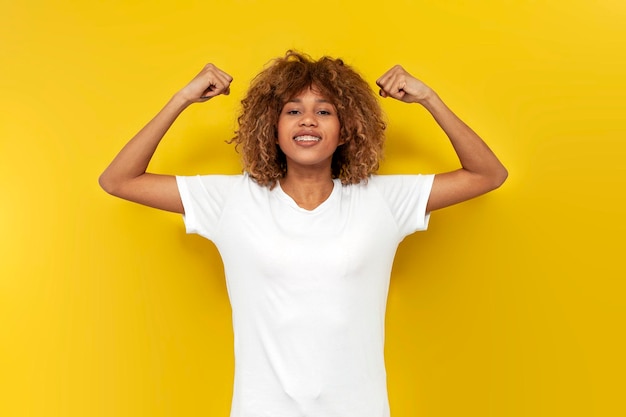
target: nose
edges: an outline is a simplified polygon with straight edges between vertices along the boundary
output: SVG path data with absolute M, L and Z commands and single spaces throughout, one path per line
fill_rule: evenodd
M 317 124 L 317 120 L 314 114 L 310 112 L 306 112 L 304 113 L 303 113 L 299 123 L 302 126 L 316 126 Z

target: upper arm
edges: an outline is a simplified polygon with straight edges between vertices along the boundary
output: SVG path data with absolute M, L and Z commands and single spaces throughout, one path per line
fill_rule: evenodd
M 184 209 L 175 176 L 146 173 L 135 178 L 125 181 L 124 183 L 113 186 L 106 183 L 101 176 L 100 180 L 100 184 L 104 190 L 113 195 L 124 199 L 151 207 L 168 211 L 184 214 Z
M 486 193 L 500 186 L 504 181 L 505 177 L 501 179 L 483 175 L 466 170 L 461 168 L 457 170 L 445 173 L 436 174 L 433 183 L 427 206 L 427 212 L 429 212 L 456 204 L 473 198 Z

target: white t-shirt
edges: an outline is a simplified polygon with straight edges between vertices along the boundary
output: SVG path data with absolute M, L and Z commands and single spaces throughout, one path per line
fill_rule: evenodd
M 425 211 L 434 176 L 410 175 L 372 176 L 366 184 L 343 186 L 339 180 L 334 180 L 334 189 L 327 200 L 311 211 L 301 208 L 278 185 L 273 189 L 261 186 L 245 175 L 176 177 L 185 210 L 186 232 L 199 234 L 214 242 L 223 260 L 233 317 L 235 360 L 235 378 L 231 417 L 389 417 L 384 358 L 384 321 L 390 273 L 397 246 L 407 234 L 427 228 L 429 216 Z

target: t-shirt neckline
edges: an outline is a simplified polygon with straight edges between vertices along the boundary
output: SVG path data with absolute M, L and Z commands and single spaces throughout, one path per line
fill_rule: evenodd
M 299 206 L 294 199 L 283 190 L 278 180 L 275 190 L 276 188 L 276 193 L 280 200 L 286 203 L 292 208 L 300 212 L 305 213 L 311 214 L 318 213 L 325 210 L 327 207 L 331 206 L 338 197 L 341 190 L 341 183 L 340 179 L 335 178 L 333 181 L 333 188 L 329 196 L 321 203 L 318 206 L 311 210 L 306 209 Z

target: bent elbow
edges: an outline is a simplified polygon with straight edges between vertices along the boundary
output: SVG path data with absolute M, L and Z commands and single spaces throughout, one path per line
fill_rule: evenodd
M 116 196 L 117 195 L 115 190 L 116 190 L 115 182 L 110 179 L 106 174 L 107 173 L 104 173 L 99 176 L 98 181 L 99 184 L 102 189 L 109 194 L 112 195 Z
M 496 189 L 503 185 L 504 183 L 508 177 L 508 171 L 506 168 L 502 166 L 500 170 L 493 176 L 492 189 Z

